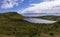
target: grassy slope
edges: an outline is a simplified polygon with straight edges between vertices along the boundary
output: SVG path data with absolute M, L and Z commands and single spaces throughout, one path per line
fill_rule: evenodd
M 14 12 L 10 12 L 6 13 L 0 14 L 0 36 L 4 37 L 5 35 L 7 37 L 11 36 L 9 37 L 52 37 L 50 36 L 55 37 L 60 37 L 60 22 L 59 22 L 52 24 L 36 24 L 30 23 L 21 19 L 25 18 L 24 17 L 20 15 L 15 12 L 13 13 Z M 46 19 L 55 20 L 55 19 L 59 21 L 60 21 L 60 17 L 56 18 L 57 17 L 51 17 L 53 16 L 49 17 L 38 17 L 41 18 Z M 3 35 L 4 35 L 4 36 L 3 36 Z

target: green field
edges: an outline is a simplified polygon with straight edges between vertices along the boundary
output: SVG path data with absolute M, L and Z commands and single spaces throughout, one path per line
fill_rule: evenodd
M 58 22 L 51 24 L 38 24 L 30 23 L 26 21 L 23 20 L 23 18 L 26 18 L 20 15 L 15 12 L 8 12 L 6 13 L 0 13 L 0 37 L 60 37 L 60 17 L 58 16 L 49 16 L 37 17 L 38 18 L 48 19 L 51 20 L 57 20 Z

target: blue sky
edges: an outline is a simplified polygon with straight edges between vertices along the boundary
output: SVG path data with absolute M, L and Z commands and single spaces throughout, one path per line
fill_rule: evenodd
M 60 13 L 60 0 L 0 0 L 0 13 L 7 12 L 18 12 L 19 14 L 30 13 Z
M 7 12 L 11 11 L 9 12 L 13 11 L 13 12 L 26 8 L 30 6 L 30 4 L 33 4 L 42 2 L 44 0 L 36 0 L 38 1 L 34 0 L 0 0 L 0 12 Z M 12 3 L 13 2 L 15 3 Z

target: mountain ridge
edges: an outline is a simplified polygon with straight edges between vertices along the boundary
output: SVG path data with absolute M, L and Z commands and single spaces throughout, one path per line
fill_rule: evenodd
M 48 16 L 38 17 L 40 18 L 53 20 L 57 20 L 58 22 L 51 24 L 36 24 L 28 22 L 23 20 L 24 17 L 25 19 L 25 17 L 20 15 L 20 14 L 15 13 L 11 12 L 13 13 L 9 12 L 6 12 L 8 13 L 4 13 L 0 14 L 0 36 L 5 37 L 5 36 L 10 37 L 46 37 L 44 36 L 49 37 L 54 37 L 52 36 L 56 37 L 56 36 L 60 37 L 60 21 L 60 17 L 53 17 L 55 16 L 48 17 L 50 16 L 46 17 Z M 59 35 L 57 35 L 58 33 Z M 52 34 L 52 35 L 51 36 L 51 34 Z

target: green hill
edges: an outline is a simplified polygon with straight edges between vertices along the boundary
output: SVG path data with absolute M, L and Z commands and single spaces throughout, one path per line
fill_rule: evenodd
M 43 19 L 57 20 L 58 22 L 55 23 L 54 24 L 34 24 L 34 23 L 29 23 L 29 22 L 23 20 L 23 18 L 26 18 L 20 15 L 18 13 L 15 12 L 6 12 L 6 13 L 0 13 L 0 37 L 60 37 L 60 17 L 55 17 L 56 16 L 52 17 L 52 16 L 47 17 L 47 16 L 39 17 L 39 18 L 43 18 Z M 37 18 L 38 18 L 38 17 Z

